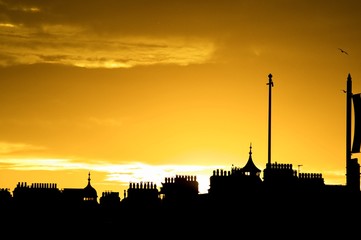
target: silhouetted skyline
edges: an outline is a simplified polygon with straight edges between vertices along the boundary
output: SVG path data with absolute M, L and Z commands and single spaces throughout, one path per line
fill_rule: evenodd
M 197 176 L 177 175 L 171 178 L 165 178 L 159 190 L 153 182 L 130 183 L 122 199 L 117 192 L 104 192 L 99 196 L 96 190 L 91 186 L 91 174 L 88 172 L 87 185 L 83 188 L 76 188 L 58 189 L 55 183 L 34 183 L 30 185 L 20 181 L 11 193 L 4 189 L 0 189 L 0 225 L 5 228 L 17 227 L 26 230 L 33 230 L 26 235 L 48 233 L 61 228 L 61 234 L 76 233 L 84 226 L 93 229 L 83 234 L 102 234 L 103 238 L 108 234 L 114 235 L 114 231 L 120 226 L 128 230 L 140 227 L 144 230 L 161 226 L 166 231 L 178 231 L 182 228 L 181 234 L 189 233 L 198 234 L 219 234 L 233 226 L 256 227 L 266 230 L 273 229 L 267 236 L 282 235 L 285 230 L 297 226 L 306 228 L 304 235 L 323 233 L 327 235 L 330 231 L 325 231 L 325 226 L 333 226 L 344 235 L 353 234 L 357 231 L 358 220 L 354 222 L 348 222 L 361 212 L 360 171 L 360 164 L 349 164 L 349 173 L 354 173 L 346 186 L 325 184 L 321 173 L 301 173 L 294 169 L 291 163 L 268 163 L 264 170 L 264 179 L 261 179 L 261 170 L 254 163 L 252 157 L 252 146 L 250 146 L 248 162 L 242 167 L 234 166 L 230 169 L 215 169 L 209 179 L 210 185 L 208 194 L 199 194 Z M 199 226 L 212 227 L 212 231 L 203 232 Z M 129 235 L 138 236 L 139 232 L 130 231 Z M 290 206 L 297 206 L 297 212 L 291 211 Z M 153 236 L 154 232 L 150 232 L 147 236 Z M 354 182 L 358 182 L 358 186 L 354 186 Z
M 64 1 L 17 1 L 3 0 L 0 4 L 0 77 L 0 187 L 11 188 L 19 182 L 56 182 L 60 188 L 81 187 L 87 183 L 83 176 L 92 171 L 92 185 L 101 192 L 109 190 L 124 192 L 129 182 L 154 181 L 159 185 L 164 178 L 178 175 L 197 175 L 200 192 L 206 192 L 213 169 L 246 164 L 248 156 L 248 145 L 252 142 L 255 165 L 265 169 L 268 157 L 268 115 L 268 74 L 272 73 L 275 85 L 272 89 L 272 162 L 287 162 L 299 167 L 301 172 L 321 172 L 327 184 L 346 184 L 345 167 L 345 95 L 347 75 L 352 73 L 354 94 L 361 92 L 360 42 L 361 36 L 357 30 L 361 24 L 360 5 L 357 1 L 306 2 L 297 0 L 290 2 L 274 0 L 260 3 L 251 1 L 151 1 L 91 1 L 84 2 Z

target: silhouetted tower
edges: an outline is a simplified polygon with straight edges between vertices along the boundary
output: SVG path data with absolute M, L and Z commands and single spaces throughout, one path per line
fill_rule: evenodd
M 88 183 L 86 187 L 84 188 L 83 193 L 83 200 L 84 202 L 93 203 L 97 203 L 97 191 L 92 187 L 90 182 L 91 180 L 90 175 L 90 171 L 88 174 Z
M 267 84 L 269 87 L 269 103 L 268 120 L 268 164 L 271 164 L 271 106 L 272 92 L 271 90 L 274 85 L 272 79 L 272 74 L 270 74 L 268 75 L 269 79 L 269 82 Z
M 351 118 L 352 90 L 352 80 L 350 74 L 349 74 L 347 78 L 346 100 L 346 185 L 348 185 L 348 165 L 351 159 Z
M 242 169 L 242 173 L 243 171 L 245 175 L 250 176 L 254 176 L 259 177 L 261 172 L 261 170 L 257 167 L 256 166 L 253 161 L 252 156 L 252 144 L 250 144 L 249 158 L 246 164 Z
M 346 185 L 350 190 L 355 191 L 360 191 L 360 166 L 357 158 L 352 158 L 352 153 L 360 153 L 361 135 L 361 101 L 360 94 L 352 94 L 352 81 L 351 76 L 349 73 L 347 79 L 346 100 Z M 353 144 L 351 149 L 351 140 L 352 110 L 352 103 L 353 101 L 354 115 L 354 127 Z

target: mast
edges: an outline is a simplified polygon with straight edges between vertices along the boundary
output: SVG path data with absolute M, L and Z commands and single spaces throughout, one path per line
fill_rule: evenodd
M 266 165 L 270 165 L 271 163 L 271 100 L 272 92 L 271 90 L 274 84 L 273 83 L 272 78 L 272 74 L 270 74 L 268 75 L 269 79 L 269 82 L 267 84 L 269 87 L 269 102 L 268 119 L 268 164 Z

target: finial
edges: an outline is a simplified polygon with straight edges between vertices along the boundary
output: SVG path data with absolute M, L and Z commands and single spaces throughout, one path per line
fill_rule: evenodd
M 251 156 L 252 152 L 252 143 L 250 143 L 250 151 L 249 153 Z
M 273 87 L 274 83 L 273 85 L 272 76 L 271 72 L 268 76 L 269 78 L 269 82 L 266 84 L 269 85 L 271 87 Z
M 88 172 L 88 182 L 90 183 L 91 178 L 90 177 L 90 172 Z

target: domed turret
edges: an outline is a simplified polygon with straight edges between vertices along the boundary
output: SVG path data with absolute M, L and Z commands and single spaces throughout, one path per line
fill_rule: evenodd
M 88 174 L 88 183 L 86 187 L 85 186 L 83 193 L 84 193 L 83 197 L 84 195 L 84 201 L 90 201 L 97 202 L 97 191 L 91 186 L 90 181 L 91 180 L 90 177 L 90 171 Z
M 249 158 L 246 164 L 242 169 L 243 172 L 247 174 L 245 175 L 255 176 L 259 176 L 261 172 L 262 171 L 258 168 L 256 166 L 253 161 L 252 156 L 252 146 L 250 143 L 250 147 Z

